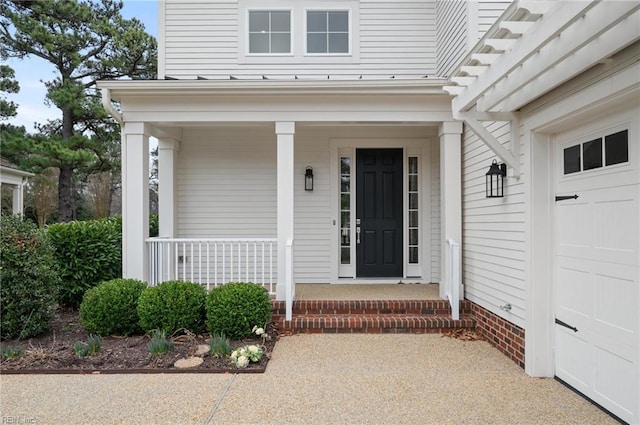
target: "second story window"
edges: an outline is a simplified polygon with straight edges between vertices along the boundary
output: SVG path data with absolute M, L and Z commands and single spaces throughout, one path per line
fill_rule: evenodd
M 262 10 L 258 11 L 249 11 L 249 54 L 291 54 L 291 11 L 266 11 Z
M 349 11 L 326 11 L 308 10 L 306 13 L 306 54 L 350 54 L 349 41 Z

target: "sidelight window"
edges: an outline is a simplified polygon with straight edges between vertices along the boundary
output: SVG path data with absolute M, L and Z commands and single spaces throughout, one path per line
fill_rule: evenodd
M 351 182 L 351 157 L 347 156 L 340 157 L 340 264 L 351 264 Z
M 418 157 L 411 155 L 408 159 L 408 225 L 409 239 L 408 248 L 409 264 L 419 264 L 419 217 L 420 213 L 419 204 L 419 174 Z

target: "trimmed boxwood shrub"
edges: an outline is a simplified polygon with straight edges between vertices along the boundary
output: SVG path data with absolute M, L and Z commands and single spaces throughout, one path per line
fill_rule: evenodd
M 1 339 L 24 338 L 35 336 L 47 330 L 60 287 L 60 283 L 53 254 L 53 249 L 43 233 L 32 223 L 10 215 L 3 215 L 0 220 L 0 319 Z
M 207 298 L 207 324 L 212 335 L 223 334 L 232 339 L 240 339 L 250 336 L 254 326 L 264 326 L 271 321 L 272 307 L 268 293 L 263 287 L 248 282 L 231 282 L 211 290 Z
M 156 329 L 165 331 L 167 334 L 171 334 L 183 328 L 195 333 L 203 331 L 205 327 L 205 311 L 206 289 L 197 283 L 178 281 L 168 281 L 154 287 L 148 287 L 142 293 L 139 299 L 137 308 L 141 326 L 146 332 Z
M 48 227 L 47 235 L 55 250 L 55 257 L 58 263 L 63 284 L 60 299 L 61 304 L 74 308 L 79 306 L 86 291 L 101 282 L 111 280 L 122 276 L 121 266 L 122 262 L 122 222 L 121 217 L 112 217 L 104 219 L 80 222 L 74 222 L 54 224 Z
M 126 336 L 141 332 L 137 310 L 138 300 L 142 292 L 146 287 L 146 283 L 133 279 L 115 279 L 100 284 L 96 287 L 88 290 L 84 295 L 80 308 L 80 320 L 89 333 L 101 335 L 119 335 Z

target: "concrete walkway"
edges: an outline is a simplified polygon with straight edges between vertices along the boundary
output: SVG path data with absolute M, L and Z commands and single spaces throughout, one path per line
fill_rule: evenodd
M 532 378 L 487 343 L 478 341 L 467 342 L 434 335 L 337 335 L 322 334 L 285 337 L 278 342 L 265 374 L 214 375 L 210 374 L 106 375 L 4 375 L 0 377 L 2 423 L 39 424 L 102 424 L 125 423 L 156 424 L 498 424 L 606 424 L 615 422 L 591 404 L 553 380 Z

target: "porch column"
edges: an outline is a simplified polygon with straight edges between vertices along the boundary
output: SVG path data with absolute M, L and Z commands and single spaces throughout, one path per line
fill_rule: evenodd
M 177 154 L 180 144 L 177 140 L 171 139 L 158 139 L 158 170 L 159 192 L 158 196 L 159 206 L 159 236 L 173 238 L 176 236 L 177 226 L 176 203 L 176 189 L 175 166 L 177 159 Z
M 442 122 L 439 128 L 440 146 L 440 173 L 441 195 L 441 278 L 439 289 L 440 298 L 446 298 L 446 287 L 450 279 L 446 264 L 447 247 L 446 240 L 451 239 L 462 244 L 462 212 L 461 205 L 462 201 L 461 190 L 461 149 L 462 141 L 461 137 L 463 129 L 462 123 L 457 121 Z M 463 294 L 461 290 L 461 299 Z
M 149 237 L 149 142 L 148 129 L 144 123 L 134 122 L 128 122 L 124 124 L 122 139 L 122 179 L 123 255 L 123 277 L 137 279 L 147 282 L 149 273 L 148 266 L 148 252 L 145 240 Z
M 13 195 L 12 200 L 12 211 L 13 215 L 22 215 L 23 213 L 24 198 L 23 196 L 24 190 L 23 192 L 24 185 L 23 187 L 24 182 L 16 184 L 13 188 L 12 195 Z
M 286 256 L 286 245 L 288 240 L 293 240 L 294 236 L 294 144 L 295 122 L 276 122 L 275 127 L 277 138 L 277 227 L 278 249 L 278 282 L 276 290 L 276 300 L 285 300 L 286 296 L 286 285 L 293 285 L 295 282 L 286 282 L 287 271 Z

